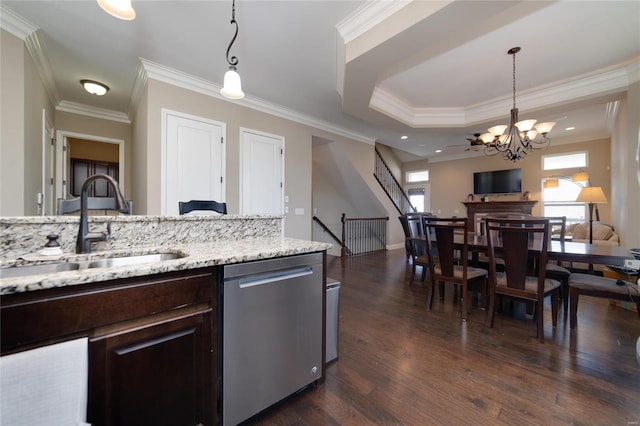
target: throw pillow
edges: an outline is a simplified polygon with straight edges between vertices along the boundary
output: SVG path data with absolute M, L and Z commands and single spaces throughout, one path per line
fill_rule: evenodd
M 593 239 L 596 240 L 607 240 L 612 237 L 614 233 L 613 231 L 609 226 L 597 223 L 593 223 Z

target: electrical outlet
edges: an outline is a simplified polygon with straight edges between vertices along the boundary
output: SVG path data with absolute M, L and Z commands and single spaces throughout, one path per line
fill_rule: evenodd
M 640 260 L 638 259 L 625 259 L 625 266 L 626 268 L 640 270 Z

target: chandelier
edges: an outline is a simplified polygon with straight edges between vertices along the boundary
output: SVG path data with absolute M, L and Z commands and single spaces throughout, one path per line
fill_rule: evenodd
M 228 47 L 226 55 L 227 62 L 229 63 L 229 68 L 224 77 L 224 84 L 220 92 L 224 97 L 231 99 L 242 99 L 245 95 L 241 88 L 241 81 L 240 76 L 237 72 L 236 66 L 238 63 L 238 58 L 235 56 L 229 57 L 230 50 L 238 35 L 238 24 L 235 18 L 235 0 L 232 1 L 232 18 L 230 22 L 231 24 L 235 24 L 235 33 Z
M 510 121 L 509 125 L 500 125 L 489 128 L 487 133 L 482 134 L 480 138 L 485 144 L 485 155 L 492 155 L 502 153 L 504 159 L 515 162 L 525 157 L 534 148 L 538 149 L 546 147 L 550 144 L 550 140 L 547 136 L 555 124 L 555 122 L 546 122 L 536 124 L 537 120 L 533 119 L 518 121 L 518 110 L 516 106 L 516 89 L 515 56 L 522 49 L 519 47 L 513 47 L 506 52 L 513 57 L 513 107 L 510 113 Z

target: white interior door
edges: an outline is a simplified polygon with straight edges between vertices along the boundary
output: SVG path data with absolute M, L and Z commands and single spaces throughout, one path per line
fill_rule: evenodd
M 178 201 L 201 200 L 214 200 L 220 202 L 225 202 L 224 182 L 225 178 L 225 153 L 223 139 L 225 124 L 203 118 L 167 110 L 163 110 L 163 175 L 162 192 L 163 196 L 161 213 L 168 215 L 178 215 Z
M 242 214 L 282 214 L 284 203 L 284 137 L 246 129 L 241 129 L 240 140 L 240 147 L 241 151 L 240 162 L 241 175 L 240 180 L 241 194 L 240 210 Z

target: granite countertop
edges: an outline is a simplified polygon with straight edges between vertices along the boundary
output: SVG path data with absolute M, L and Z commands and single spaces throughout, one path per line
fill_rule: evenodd
M 327 250 L 332 244 L 281 237 L 245 239 L 233 241 L 225 241 L 201 243 L 179 243 L 172 245 L 138 247 L 126 249 L 99 251 L 88 254 L 65 254 L 48 262 L 40 261 L 36 263 L 67 262 L 81 262 L 112 257 L 161 253 L 175 253 L 184 257 L 175 259 L 143 264 L 85 269 L 12 278 L 3 278 L 0 283 L 0 295 L 6 295 L 50 288 L 78 285 L 131 277 L 139 277 L 154 274 L 251 261 Z M 4 260 L 0 266 L 5 267 L 33 264 L 17 257 L 11 260 Z

